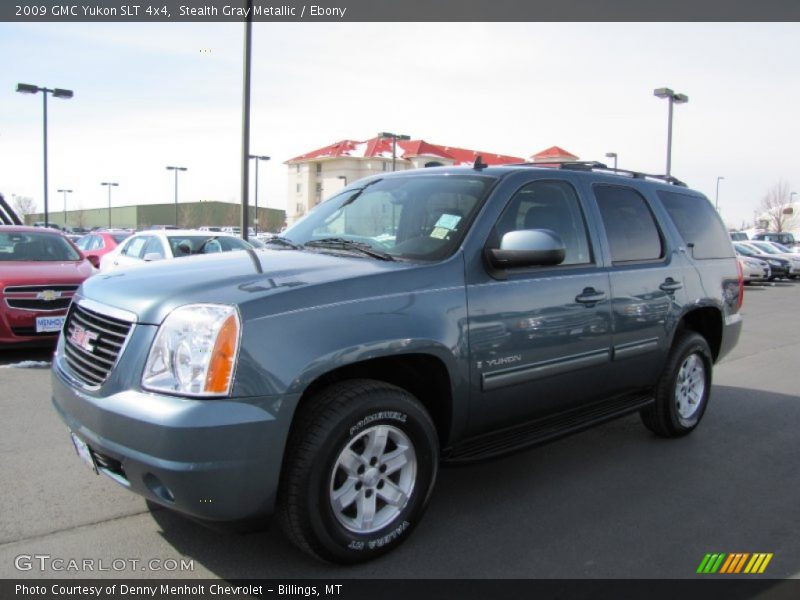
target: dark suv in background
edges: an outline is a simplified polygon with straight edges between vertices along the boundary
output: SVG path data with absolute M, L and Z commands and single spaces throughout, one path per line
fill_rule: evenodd
M 657 436 L 680 437 L 697 428 L 709 402 L 713 365 L 735 345 L 741 329 L 742 279 L 727 232 L 707 198 L 677 182 L 581 162 L 548 169 L 526 165 L 487 168 L 477 160 L 475 167 L 416 170 L 359 180 L 321 205 L 262 250 L 201 256 L 96 276 L 84 282 L 70 309 L 53 365 L 53 404 L 72 432 L 74 447 L 91 468 L 152 501 L 200 519 L 219 522 L 248 520 L 277 512 L 284 531 L 301 549 L 337 563 L 368 560 L 402 543 L 420 520 L 430 498 L 440 462 L 460 463 L 502 455 L 635 412 Z

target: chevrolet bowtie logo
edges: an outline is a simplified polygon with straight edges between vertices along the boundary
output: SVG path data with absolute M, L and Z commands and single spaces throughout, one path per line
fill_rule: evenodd
M 52 301 L 61 297 L 61 292 L 53 290 L 45 290 L 38 293 L 36 297 L 38 299 L 46 301 Z

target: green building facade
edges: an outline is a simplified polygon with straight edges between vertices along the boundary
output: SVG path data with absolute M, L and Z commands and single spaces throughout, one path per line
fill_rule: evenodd
M 90 228 L 99 227 L 126 228 L 139 230 L 158 225 L 176 225 L 176 212 L 174 203 L 126 206 L 112 206 L 109 213 L 109 208 L 99 208 L 49 212 L 49 222 L 61 226 Z M 197 228 L 203 226 L 239 226 L 241 219 L 241 208 L 239 204 L 214 201 L 200 201 L 195 203 L 178 203 L 178 226 L 182 228 Z M 258 207 L 258 231 L 279 232 L 285 222 L 285 211 L 277 209 Z M 31 224 L 45 220 L 42 212 L 25 216 L 25 223 Z M 254 221 L 256 214 L 255 207 L 251 206 L 249 211 L 252 227 L 256 227 Z

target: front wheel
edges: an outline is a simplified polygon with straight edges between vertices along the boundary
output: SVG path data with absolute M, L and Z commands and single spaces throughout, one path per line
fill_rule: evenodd
M 687 434 L 697 427 L 706 409 L 710 393 L 713 360 L 708 344 L 702 336 L 694 332 L 686 331 L 677 335 L 656 388 L 654 404 L 641 411 L 641 418 L 646 427 L 661 437 L 678 437 Z
M 381 382 L 369 380 L 350 380 L 334 384 L 307 401 L 296 418 L 290 438 L 281 483 L 279 515 L 284 531 L 297 546 L 315 556 L 335 562 L 354 563 L 372 559 L 394 548 L 405 540 L 424 512 L 437 474 L 439 449 L 437 433 L 431 418 L 419 401 L 403 389 Z

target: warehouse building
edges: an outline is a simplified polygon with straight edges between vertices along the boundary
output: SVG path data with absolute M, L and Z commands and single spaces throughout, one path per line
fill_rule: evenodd
M 99 208 L 49 212 L 49 222 L 62 226 L 87 228 L 104 227 L 135 229 L 139 230 L 161 225 L 176 225 L 176 205 L 172 203 L 124 206 L 113 206 L 109 208 Z M 241 208 L 239 204 L 215 201 L 201 201 L 178 204 L 177 225 L 182 228 L 195 228 L 203 226 L 239 226 L 241 222 Z M 251 225 L 259 231 L 278 232 L 285 225 L 285 211 L 277 209 L 258 207 L 257 224 L 255 207 L 250 206 Z M 31 224 L 45 220 L 42 212 L 25 216 L 26 223 Z

